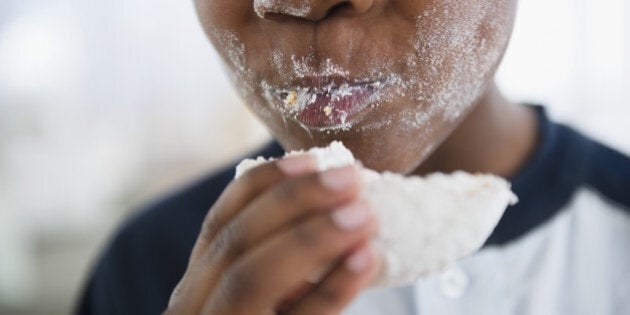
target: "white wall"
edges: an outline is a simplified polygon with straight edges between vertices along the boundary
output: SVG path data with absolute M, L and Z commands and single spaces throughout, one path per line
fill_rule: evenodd
M 630 64 L 626 56 L 630 56 L 630 2 L 622 0 L 557 0 L 553 1 L 521 0 L 513 39 L 497 76 L 499 84 L 513 100 L 525 100 L 543 103 L 549 107 L 553 116 L 560 120 L 568 122 L 596 138 L 630 154 L 630 130 L 626 127 L 630 119 Z

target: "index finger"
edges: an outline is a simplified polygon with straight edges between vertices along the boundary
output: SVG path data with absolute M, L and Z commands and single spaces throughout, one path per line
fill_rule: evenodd
M 191 313 L 194 308 L 198 306 L 198 302 L 203 302 L 207 293 L 213 286 L 216 275 L 200 271 L 208 270 L 208 266 L 203 266 L 204 259 L 198 259 L 203 256 L 205 250 L 221 229 L 239 213 L 253 199 L 270 187 L 290 177 L 313 172 L 316 168 L 314 159 L 306 155 L 288 157 L 277 161 L 263 164 L 246 172 L 243 176 L 229 184 L 204 219 L 200 234 L 193 248 L 186 271 L 171 299 L 174 308 L 182 308 L 185 313 Z
M 290 177 L 301 175 L 316 171 L 316 163 L 313 157 L 306 154 L 287 157 L 276 161 L 266 163 L 247 171 L 243 176 L 230 182 L 204 219 L 198 240 L 202 241 L 207 244 L 210 241 L 217 235 L 218 231 L 237 215 L 241 209 L 266 190 L 278 183 Z

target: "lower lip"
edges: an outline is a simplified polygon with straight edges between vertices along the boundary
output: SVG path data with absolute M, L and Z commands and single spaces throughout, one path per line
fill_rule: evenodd
M 354 119 L 359 114 L 370 108 L 379 95 L 382 89 L 382 84 L 373 84 L 363 84 L 346 86 L 344 93 L 334 89 L 332 91 L 319 93 L 313 93 L 312 102 L 295 113 L 295 118 L 303 124 L 310 127 L 322 128 L 341 127 L 348 126 Z

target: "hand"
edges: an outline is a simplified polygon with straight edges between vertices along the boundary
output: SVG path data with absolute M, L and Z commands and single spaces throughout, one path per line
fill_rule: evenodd
M 360 188 L 357 172 L 353 165 L 316 173 L 313 158 L 305 156 L 296 156 L 265 164 L 249 171 L 240 178 L 229 184 L 207 215 L 190 257 L 186 272 L 172 294 L 165 314 L 337 314 L 367 285 L 377 272 L 379 262 L 367 243 L 378 227 L 366 203 L 358 198 Z M 313 274 L 325 272 L 316 283 L 307 282 Z

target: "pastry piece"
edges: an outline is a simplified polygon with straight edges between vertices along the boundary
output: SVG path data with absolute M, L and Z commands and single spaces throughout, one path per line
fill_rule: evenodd
M 510 189 L 510 184 L 505 180 L 497 176 L 485 174 L 472 174 L 460 171 L 451 174 L 435 173 L 425 177 L 413 176 L 405 176 L 389 172 L 379 173 L 363 167 L 340 142 L 334 142 L 325 148 L 314 148 L 307 151 L 292 152 L 287 155 L 308 154 L 314 157 L 320 170 L 354 164 L 359 168 L 363 185 L 362 196 L 368 202 L 378 218 L 380 227 L 377 236 L 371 241 L 371 245 L 383 258 L 383 268 L 373 286 L 398 286 L 411 284 L 416 279 L 442 270 L 478 250 L 490 235 L 508 205 L 515 203 L 517 199 Z M 262 158 L 255 160 L 246 160 L 237 166 L 236 175 L 238 177 L 249 169 L 268 161 Z

